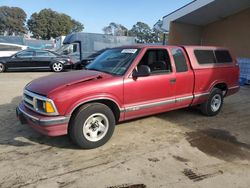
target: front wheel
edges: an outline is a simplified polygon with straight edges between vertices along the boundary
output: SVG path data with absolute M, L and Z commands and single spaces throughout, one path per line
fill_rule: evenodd
M 203 114 L 209 116 L 213 116 L 217 115 L 220 111 L 223 105 L 224 100 L 223 99 L 223 93 L 221 89 L 215 88 L 214 88 L 211 93 L 207 101 L 201 105 L 201 110 Z
M 70 123 L 69 128 L 69 134 L 74 143 L 78 145 L 80 148 L 87 149 L 91 149 L 99 147 L 105 144 L 111 137 L 114 131 L 115 125 L 115 118 L 113 113 L 109 107 L 103 104 L 97 103 L 91 103 L 81 107 L 78 111 L 74 116 Z
M 3 63 L 0 63 L 0 73 L 5 71 L 5 67 Z
M 53 63 L 51 67 L 53 69 L 51 70 L 55 72 L 59 72 L 63 71 L 63 67 L 64 68 L 62 63 L 60 62 L 57 62 Z

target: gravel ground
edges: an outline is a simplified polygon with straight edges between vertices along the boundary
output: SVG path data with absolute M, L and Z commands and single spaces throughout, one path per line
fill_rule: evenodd
M 20 124 L 15 115 L 15 108 L 21 100 L 22 90 L 27 83 L 36 78 L 54 73 L 41 72 L 1 73 L 0 76 L 0 187 L 73 187 L 96 188 L 128 188 L 189 187 L 228 187 L 250 187 L 250 87 L 243 87 L 239 93 L 226 99 L 222 112 L 217 117 L 205 117 L 196 109 L 184 109 L 122 123 L 117 126 L 112 138 L 107 144 L 100 148 L 92 150 L 81 150 L 71 143 L 67 136 L 57 137 L 49 137 L 41 135 L 25 125 Z

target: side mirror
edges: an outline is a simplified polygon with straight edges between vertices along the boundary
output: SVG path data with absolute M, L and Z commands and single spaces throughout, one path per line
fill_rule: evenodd
M 139 67 L 138 68 L 137 72 L 135 69 L 133 72 L 132 76 L 136 78 L 139 77 L 145 77 L 150 76 L 151 72 L 150 67 L 146 65 L 142 65 Z

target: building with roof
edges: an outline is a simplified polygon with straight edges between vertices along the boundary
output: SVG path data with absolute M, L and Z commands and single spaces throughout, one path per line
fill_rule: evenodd
M 184 45 L 216 45 L 228 47 L 238 57 L 246 57 L 250 58 L 250 0 L 195 0 L 190 3 L 171 13 L 163 17 L 164 18 L 155 24 L 155 28 L 169 33 L 168 42 L 171 45 L 183 44 Z

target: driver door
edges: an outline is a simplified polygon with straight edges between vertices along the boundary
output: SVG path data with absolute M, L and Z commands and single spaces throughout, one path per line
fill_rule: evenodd
M 172 67 L 168 52 L 166 49 L 159 49 L 148 49 L 140 61 L 137 66 L 146 65 L 150 67 L 151 71 L 150 76 L 134 78 L 132 75 L 124 79 L 124 93 L 125 115 L 125 120 L 130 119 L 147 115 L 149 115 L 170 110 L 175 107 L 175 75 L 172 70 Z

